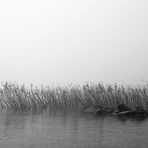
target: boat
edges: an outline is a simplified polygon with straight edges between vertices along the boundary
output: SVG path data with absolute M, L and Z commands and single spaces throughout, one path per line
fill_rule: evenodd
M 143 112 L 131 111 L 124 111 L 122 112 L 118 112 L 117 115 L 120 116 L 128 116 L 141 117 L 145 117 L 145 112 L 141 111 Z

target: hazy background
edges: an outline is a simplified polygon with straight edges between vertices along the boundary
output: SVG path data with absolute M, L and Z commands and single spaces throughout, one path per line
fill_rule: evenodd
M 36 85 L 45 84 L 43 85 L 58 84 L 70 84 L 68 83 L 82 84 L 86 82 L 92 82 L 97 83 L 99 82 L 112 83 L 135 84 L 148 79 L 148 0 L 26 0 L 22 1 L 18 0 L 4 0 L 0 2 L 0 81 L 9 81 L 28 84 L 32 83 Z

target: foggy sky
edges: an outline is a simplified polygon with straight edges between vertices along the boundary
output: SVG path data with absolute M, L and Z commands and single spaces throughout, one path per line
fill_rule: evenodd
M 17 0 L 6 0 L 0 2 L 0 82 L 9 81 L 28 84 L 28 83 L 48 85 L 53 84 L 67 84 L 72 83 L 81 84 L 87 82 L 92 82 L 96 83 L 100 82 L 111 83 L 138 83 L 142 80 L 148 80 L 148 0 L 142 0 L 90 0 L 27 0 L 23 1 Z

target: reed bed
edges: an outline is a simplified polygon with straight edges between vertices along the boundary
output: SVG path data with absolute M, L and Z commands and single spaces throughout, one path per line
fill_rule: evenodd
M 117 84 L 111 85 L 104 85 L 100 83 L 98 84 L 86 84 L 82 86 L 72 86 L 51 88 L 47 87 L 38 88 L 31 86 L 29 89 L 24 86 L 25 85 L 19 86 L 16 84 L 6 82 L 6 83 L 1 85 L 0 90 L 0 106 L 1 108 L 21 110 L 47 109 L 54 110 L 54 109 L 58 110 L 62 109 L 69 110 L 78 110 L 83 111 L 91 106 L 100 106 L 109 107 L 115 110 L 117 110 L 117 106 L 122 103 L 129 107 L 129 108 L 134 109 L 138 106 L 147 111 L 148 109 L 148 85 L 138 86 L 134 87 L 126 86 L 127 87 L 116 85 Z

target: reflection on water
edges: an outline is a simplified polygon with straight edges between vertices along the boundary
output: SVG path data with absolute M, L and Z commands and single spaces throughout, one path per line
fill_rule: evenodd
M 148 133 L 147 126 L 148 128 L 148 120 L 144 118 L 130 118 L 124 117 L 120 118 L 116 117 L 98 116 L 86 114 L 55 112 L 50 113 L 49 111 L 20 112 L 18 111 L 7 111 L 1 110 L 0 115 L 0 148 L 45 148 L 70 148 L 68 147 L 75 148 L 94 148 L 98 147 L 103 148 L 117 148 L 119 147 L 124 148 L 128 147 L 135 148 L 140 148 L 147 147 L 148 143 L 147 141 Z

